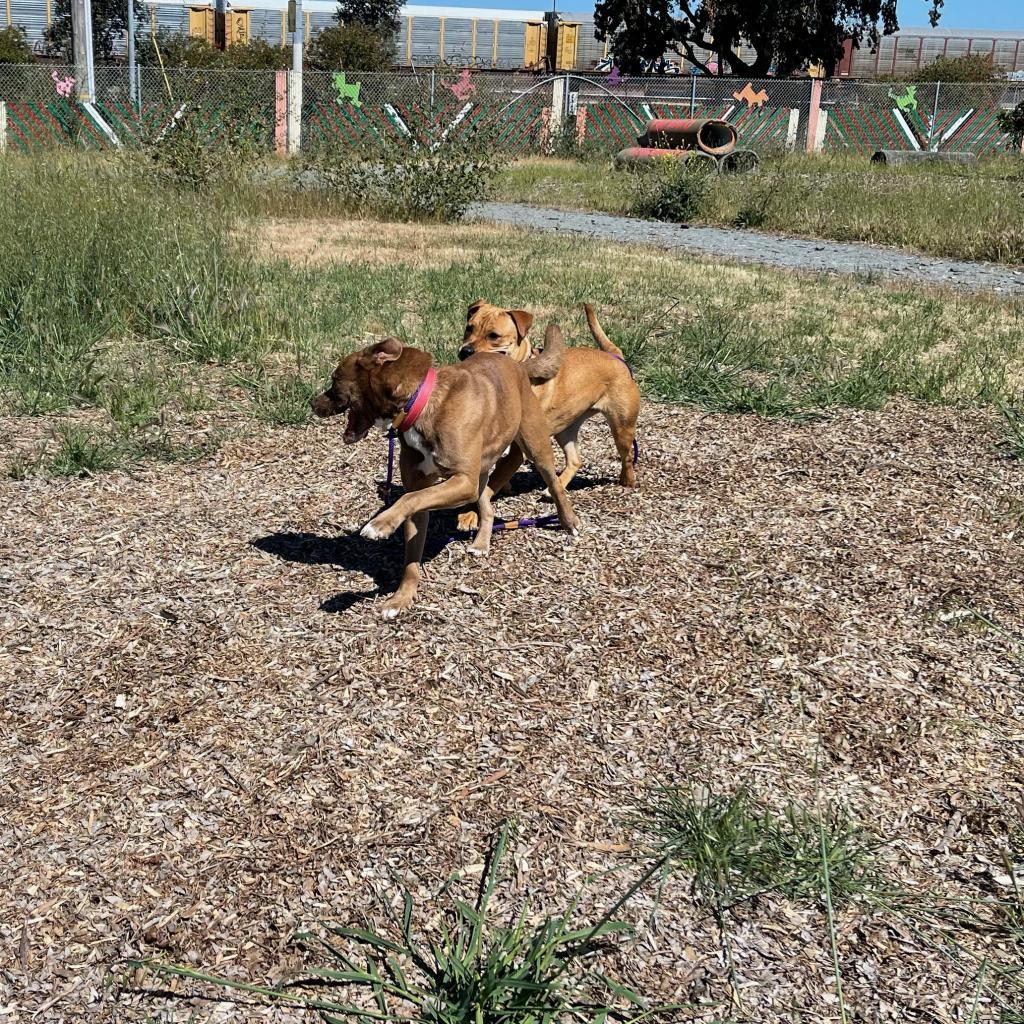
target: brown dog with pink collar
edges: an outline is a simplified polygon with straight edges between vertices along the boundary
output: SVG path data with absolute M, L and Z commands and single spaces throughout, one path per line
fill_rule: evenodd
M 488 478 L 494 472 L 504 474 L 503 463 L 512 460 L 518 465 L 524 455 L 533 463 L 551 492 L 562 526 L 576 535 L 579 522 L 555 470 L 547 424 L 530 382 L 542 382 L 556 376 L 565 351 L 560 329 L 550 324 L 545 335 L 545 352 L 526 367 L 497 354 L 479 354 L 456 365 L 433 369 L 430 355 L 392 337 L 345 357 L 334 372 L 329 388 L 312 400 L 312 410 L 320 418 L 348 412 L 344 443 L 360 442 L 374 425 L 393 423 L 400 437 L 400 467 L 405 494 L 362 527 L 362 537 L 384 539 L 405 523 L 405 567 L 398 591 L 382 605 L 383 616 L 391 619 L 412 605 L 421 576 L 421 561 L 430 511 L 478 503 L 479 526 L 469 549 L 473 555 L 488 554 L 494 517 Z

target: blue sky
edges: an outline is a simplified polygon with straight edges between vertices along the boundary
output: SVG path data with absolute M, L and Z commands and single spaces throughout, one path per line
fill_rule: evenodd
M 961 29 L 965 28 L 1019 30 L 1024 29 L 1024 2 L 1020 0 L 946 0 L 940 27 Z M 436 3 L 477 7 L 487 6 L 511 9 L 544 10 L 550 9 L 550 0 L 451 0 L 432 0 Z M 927 26 L 927 0 L 899 0 L 899 15 L 902 28 Z M 557 0 L 559 10 L 581 12 L 593 9 L 593 0 Z

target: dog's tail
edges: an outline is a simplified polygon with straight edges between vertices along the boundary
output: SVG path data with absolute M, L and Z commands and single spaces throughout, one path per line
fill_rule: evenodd
M 614 355 L 621 359 L 625 359 L 622 352 L 606 335 L 599 322 L 591 304 L 585 303 L 584 308 L 589 328 L 598 347 L 603 351 Z
M 557 324 L 551 323 L 546 327 L 543 352 L 531 358 L 524 364 L 531 382 L 538 383 L 552 379 L 557 373 L 561 365 L 565 351 L 564 337 L 560 328 Z

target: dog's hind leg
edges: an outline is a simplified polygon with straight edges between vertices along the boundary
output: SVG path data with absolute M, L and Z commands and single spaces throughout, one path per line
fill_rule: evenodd
M 525 455 L 534 465 L 547 486 L 555 503 L 562 526 L 576 535 L 579 530 L 579 522 L 569 498 L 556 473 L 546 421 L 531 391 L 524 398 L 524 407 L 517 443 Z
M 574 477 L 582 466 L 582 459 L 579 452 L 578 441 L 578 435 L 582 426 L 590 416 L 585 415 L 578 419 L 568 427 L 555 435 L 555 439 L 563 451 L 565 459 L 565 467 L 559 475 L 559 480 L 563 487 L 567 488 Z
M 621 466 L 619 484 L 625 487 L 637 487 L 637 481 L 634 465 L 634 446 L 640 402 L 639 394 L 634 388 L 631 394 L 621 395 L 600 409 L 609 426 L 620 458 Z

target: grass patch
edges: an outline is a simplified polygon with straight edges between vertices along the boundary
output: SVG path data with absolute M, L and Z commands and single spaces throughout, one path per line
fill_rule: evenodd
M 112 438 L 89 428 L 77 425 L 62 425 L 57 432 L 58 447 L 46 465 L 48 476 L 63 476 L 90 475 L 122 466 L 125 454 L 123 447 Z
M 755 228 L 842 241 L 857 241 L 905 247 L 942 257 L 1024 263 L 1024 179 L 1018 161 L 1003 157 L 984 162 L 980 169 L 944 166 L 888 167 L 869 164 L 867 155 L 825 154 L 814 156 L 793 154 L 764 156 L 761 171 L 757 174 L 712 176 L 702 200 L 676 219 Z M 567 208 L 623 213 L 652 191 L 649 174 L 633 170 L 613 171 L 609 157 L 584 161 L 529 157 L 505 167 L 496 180 L 496 194 L 501 199 Z
M 511 832 L 505 825 L 492 842 L 473 902 L 455 899 L 438 924 L 416 919 L 413 894 L 401 885 L 397 901 L 381 898 L 388 920 L 387 928 L 325 925 L 321 930 L 299 934 L 296 939 L 311 955 L 325 958 L 325 962 L 308 967 L 301 977 L 275 988 L 247 984 L 181 966 L 139 962 L 156 973 L 241 991 L 264 1004 L 279 1002 L 319 1011 L 325 1021 L 421 1020 L 435 1024 L 462 1024 L 485 1021 L 489 1024 L 555 1024 L 566 1019 L 596 1022 L 649 1020 L 672 1014 L 682 1007 L 650 1005 L 629 987 L 607 977 L 599 967 L 600 956 L 611 948 L 609 940 L 628 931 L 627 923 L 613 918 L 636 889 L 631 889 L 592 925 L 574 924 L 575 905 L 559 915 L 539 917 L 523 906 L 503 923 L 495 921 L 491 905 L 501 881 Z
M 174 436 L 165 429 L 143 430 L 105 429 L 101 427 L 74 423 L 63 423 L 56 426 L 51 443 L 38 445 L 29 452 L 17 452 L 8 460 L 6 474 L 8 478 L 17 481 L 40 477 L 89 476 L 117 469 L 126 469 L 145 461 L 168 462 L 189 462 L 210 454 L 218 442 L 217 437 L 202 444 Z
M 1024 459 L 1024 410 L 1005 406 L 1000 409 L 1002 416 L 1002 434 L 997 445 L 998 450 L 1007 457 L 1015 459 Z
M 311 419 L 310 400 L 317 391 L 322 389 L 326 374 L 316 376 L 288 373 L 284 375 L 271 375 L 262 367 L 258 367 L 252 375 L 239 377 L 239 382 L 248 391 L 254 414 L 259 421 L 276 425 L 302 425 Z
M 668 858 L 669 865 L 691 873 L 694 892 L 716 907 L 725 908 L 763 893 L 778 892 L 795 899 L 842 901 L 878 885 L 872 855 L 878 844 L 859 826 L 852 823 L 841 809 L 829 804 L 821 812 L 791 802 L 778 814 L 760 804 L 748 789 L 741 788 L 732 794 L 715 794 L 710 788 L 667 786 L 655 790 L 650 801 L 639 812 L 634 824 L 648 837 L 655 855 Z
M 838 407 L 880 408 L 894 395 L 943 404 L 1021 406 L 1024 309 L 1011 300 L 963 295 L 937 297 L 922 290 L 867 280 L 803 277 L 776 270 L 718 266 L 675 254 L 479 225 L 395 224 L 335 218 L 334 199 L 306 199 L 315 219 L 261 223 L 252 216 L 266 206 L 266 195 L 225 195 L 202 205 L 123 160 L 64 153 L 45 158 L 11 157 L 0 166 L 0 240 L 8 255 L 0 269 L 0 407 L 16 415 L 50 414 L 72 407 L 103 408 L 126 436 L 154 427 L 170 413 L 227 405 L 271 424 L 302 424 L 322 370 L 365 340 L 391 333 L 433 352 L 440 362 L 455 361 L 467 304 L 480 296 L 562 322 L 575 344 L 592 345 L 581 315 L 582 302 L 592 301 L 650 398 L 693 403 L 714 412 L 803 417 Z M 18 473 L 32 472 L 31 459 L 15 467 Z

